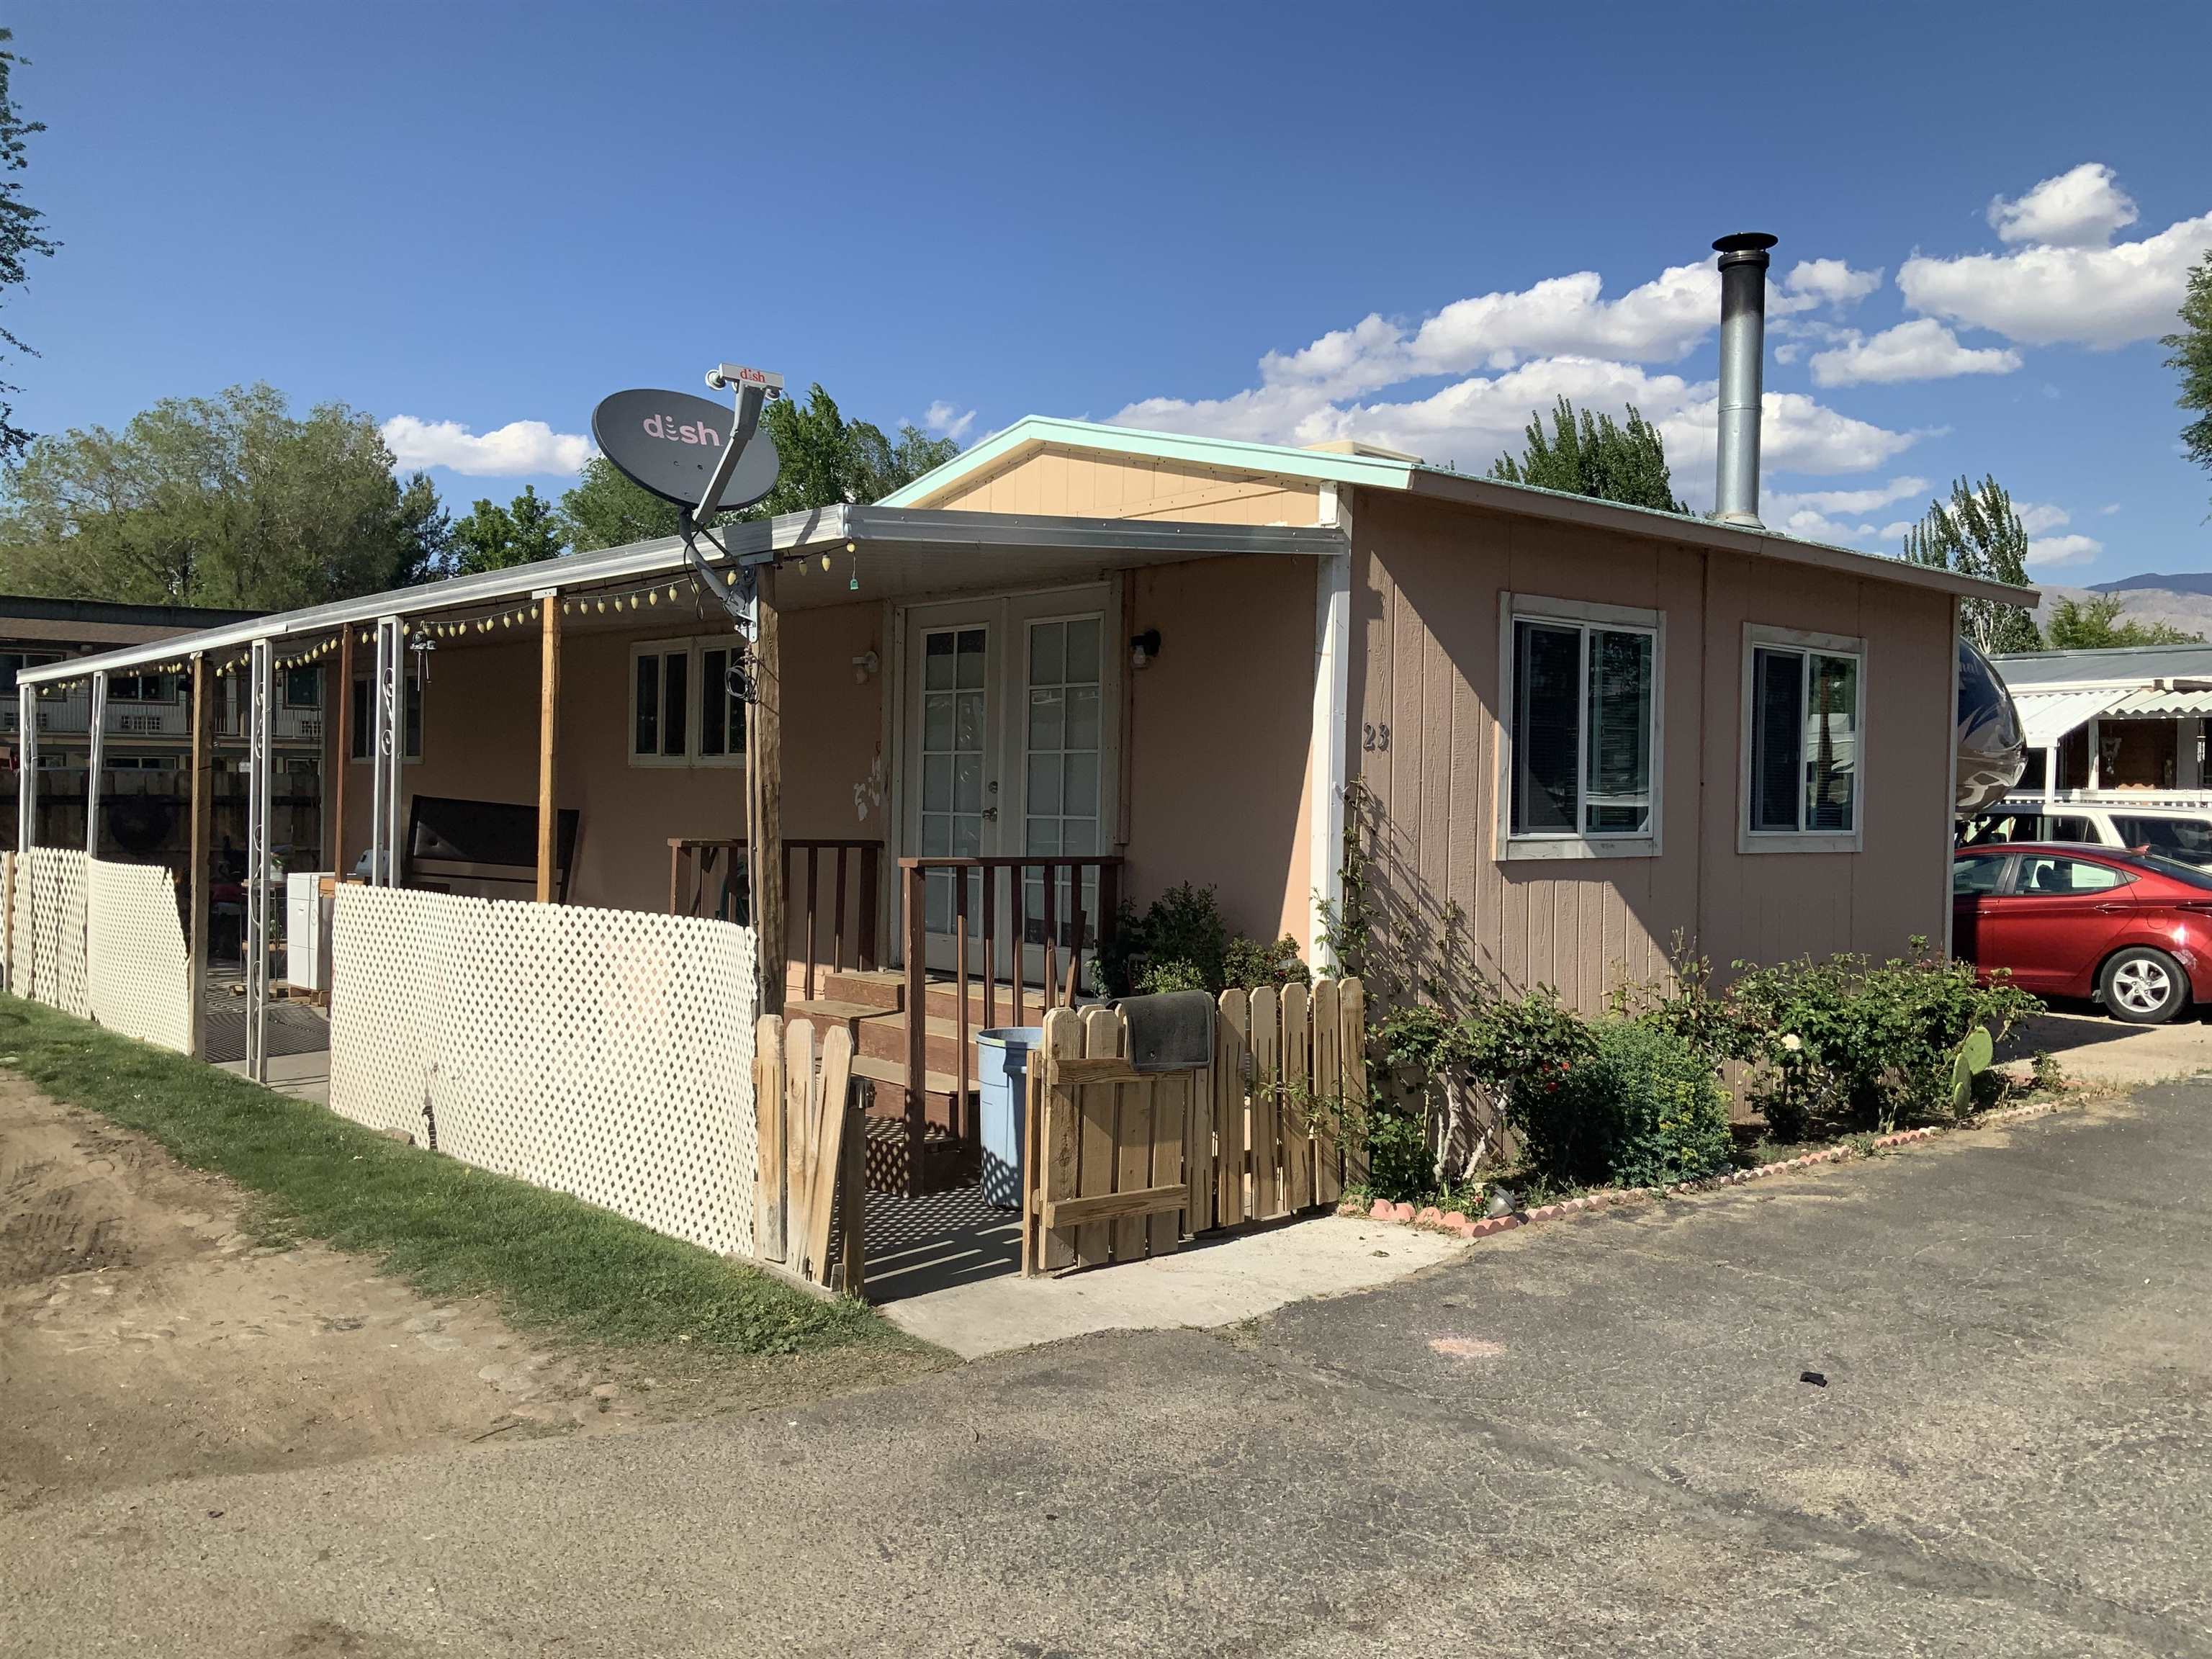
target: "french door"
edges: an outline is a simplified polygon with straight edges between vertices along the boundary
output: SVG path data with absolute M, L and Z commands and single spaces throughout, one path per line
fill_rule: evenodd
M 904 755 L 901 770 L 902 851 L 929 857 L 1088 856 L 1111 851 L 1118 763 L 1119 653 L 1109 647 L 1110 591 L 1103 585 L 1015 597 L 911 607 L 905 614 Z M 1005 875 L 996 877 L 997 961 L 983 963 L 981 876 L 967 872 L 969 971 L 1009 976 L 1015 969 L 1013 930 Z M 924 903 L 929 967 L 950 969 L 955 960 L 959 872 L 929 872 Z M 1042 974 L 1044 888 L 1042 872 L 1026 872 L 1021 972 L 1034 981 Z M 1071 894 L 1064 881 L 1054 896 L 1055 924 L 1063 950 L 1070 939 Z M 1088 933 L 1098 921 L 1097 872 L 1086 872 L 1082 896 Z

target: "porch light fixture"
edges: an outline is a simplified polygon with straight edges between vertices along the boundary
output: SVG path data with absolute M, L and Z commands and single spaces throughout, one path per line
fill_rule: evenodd
M 1162 642 L 1158 628 L 1152 628 L 1133 636 L 1130 641 L 1132 667 L 1143 669 L 1149 661 L 1159 654 Z
M 879 668 L 880 659 L 877 652 L 872 648 L 852 658 L 855 683 L 864 684 Z

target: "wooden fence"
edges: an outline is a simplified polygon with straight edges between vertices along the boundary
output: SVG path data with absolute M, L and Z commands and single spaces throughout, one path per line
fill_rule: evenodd
M 1284 1217 L 1337 1201 L 1345 1188 L 1364 1178 L 1356 1137 L 1341 1132 L 1363 1112 L 1366 1100 L 1364 991 L 1360 980 L 1352 979 L 1225 992 L 1219 998 L 1212 1065 L 1185 1071 L 1138 1073 L 1127 1064 L 1125 1022 L 1111 1009 L 1054 1009 L 1046 1015 L 1041 1048 L 1031 1056 L 1024 1141 L 1023 1271 L 1033 1274 L 1173 1253 L 1184 1235 Z
M 814 1028 L 808 1023 L 768 1015 L 758 1021 L 754 1064 L 758 1140 L 753 1237 L 756 1261 L 805 1281 L 858 1297 L 864 1289 L 864 1130 L 860 1107 L 852 1092 L 853 1037 L 848 1030 L 837 1029 L 823 1040 L 817 1060 Z

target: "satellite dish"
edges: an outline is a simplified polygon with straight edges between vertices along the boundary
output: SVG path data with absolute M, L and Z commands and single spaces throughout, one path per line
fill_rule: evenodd
M 700 505 L 729 441 L 737 414 L 732 407 L 678 392 L 634 388 L 612 394 L 598 404 L 592 418 L 592 434 L 602 453 L 623 476 L 655 495 L 688 507 Z M 765 428 L 756 429 L 711 511 L 729 511 L 749 506 L 766 496 L 776 481 L 781 461 L 773 440 Z

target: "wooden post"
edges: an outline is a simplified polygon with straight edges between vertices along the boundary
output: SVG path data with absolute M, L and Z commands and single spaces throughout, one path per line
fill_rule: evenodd
M 859 1299 L 865 1296 L 866 1103 L 872 1100 L 873 1084 L 866 1079 L 854 1079 L 841 1146 L 840 1190 L 838 1198 L 840 1261 L 839 1287 L 846 1297 Z
M 331 742 L 325 745 L 331 779 L 325 789 L 325 808 L 331 816 L 327 838 L 332 870 L 341 880 L 347 875 L 344 852 L 346 785 L 351 758 L 353 714 L 353 673 L 354 630 L 349 623 L 339 630 L 334 723 L 336 729 Z M 325 707 L 333 707 L 333 700 L 325 695 Z
M 785 862 L 781 820 L 780 626 L 774 604 L 774 568 L 763 566 L 759 571 L 753 671 L 755 697 L 748 708 L 748 840 L 751 921 L 756 931 L 761 1013 L 781 1015 L 785 1006 L 787 949 Z
M 188 894 L 188 970 L 191 1053 L 198 1059 L 207 1058 L 205 1023 L 210 929 L 213 794 L 214 674 L 204 653 L 194 653 L 191 659 L 191 756 Z
M 537 856 L 535 899 L 538 903 L 553 903 L 556 897 L 558 834 L 557 769 L 561 623 L 562 606 L 557 593 L 549 591 L 541 595 L 541 649 Z

